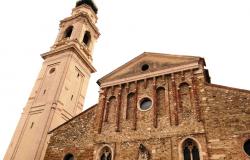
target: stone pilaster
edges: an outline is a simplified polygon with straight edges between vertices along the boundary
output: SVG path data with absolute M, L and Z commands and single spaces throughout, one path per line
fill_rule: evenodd
M 101 131 L 103 122 L 105 107 L 106 100 L 106 96 L 107 88 L 103 88 L 105 89 L 101 89 L 100 92 L 99 99 L 99 103 L 98 107 L 101 111 L 100 116 L 98 128 L 98 132 L 100 135 Z

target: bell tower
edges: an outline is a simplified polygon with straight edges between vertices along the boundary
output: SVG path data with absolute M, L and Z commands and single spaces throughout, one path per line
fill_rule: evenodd
M 26 105 L 24 109 L 10 144 L 3 160 L 42 160 L 44 156 L 50 136 L 46 133 L 54 128 L 70 119 L 82 111 L 88 83 L 91 73 L 95 72 L 95 68 L 92 65 L 92 55 L 94 45 L 100 34 L 96 26 L 97 18 L 97 6 L 90 0 L 81 0 L 76 3 L 76 7 L 73 8 L 71 16 L 62 20 L 60 23 L 60 29 L 56 40 L 50 51 L 41 55 L 44 60 L 42 67 Z

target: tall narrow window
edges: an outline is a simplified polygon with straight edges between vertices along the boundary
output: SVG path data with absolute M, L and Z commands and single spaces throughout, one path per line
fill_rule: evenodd
M 83 38 L 83 43 L 88 46 L 90 42 L 91 38 L 90 32 L 88 31 L 86 31 Z
M 117 97 L 114 96 L 110 97 L 106 108 L 105 115 L 105 120 L 106 122 L 110 122 L 111 123 L 115 121 L 116 105 L 116 98 Z
M 198 147 L 196 142 L 193 140 L 189 138 L 184 141 L 182 149 L 183 149 L 183 154 L 184 160 L 200 160 L 200 156 Z
M 188 84 L 186 83 L 182 83 L 181 85 L 180 83 L 179 90 L 180 106 L 179 110 L 181 114 L 181 116 L 183 120 L 188 119 L 190 116 L 192 111 L 191 107 L 190 88 Z
M 70 38 L 73 31 L 73 26 L 70 26 L 65 30 L 64 34 L 64 38 Z
M 128 120 L 133 119 L 134 113 L 134 108 L 136 104 L 135 99 L 135 93 L 129 93 L 127 97 L 127 108 L 126 117 Z
M 106 146 L 106 147 L 103 148 L 100 153 L 100 160 L 112 160 L 112 153 L 110 148 Z
M 74 156 L 71 154 L 67 154 L 64 158 L 63 160 L 74 160 Z
M 160 117 L 164 116 L 165 115 L 166 115 L 165 99 L 165 88 L 161 87 L 159 87 L 159 89 L 158 87 L 156 91 L 157 95 L 157 103 L 156 101 L 157 109 L 157 115 Z

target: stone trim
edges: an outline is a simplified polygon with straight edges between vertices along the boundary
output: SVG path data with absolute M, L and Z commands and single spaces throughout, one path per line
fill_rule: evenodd
M 197 88 L 197 84 L 196 79 L 192 70 L 192 87 L 194 100 L 195 108 L 195 115 L 197 119 L 198 122 L 202 121 L 201 120 L 201 111 L 199 99 Z
M 140 98 L 137 102 L 137 106 L 138 110 L 142 112 L 146 112 L 152 109 L 154 105 L 154 101 L 151 97 L 147 95 L 143 95 L 142 98 Z M 151 100 L 152 102 L 152 104 L 150 108 L 146 110 L 142 110 L 140 107 L 140 105 L 141 101 L 145 98 L 147 98 Z
M 134 107 L 134 115 L 133 124 L 133 128 L 131 129 L 136 130 L 137 128 L 137 104 L 136 106 L 138 99 L 138 83 L 136 80 L 135 82 L 136 87 L 135 92 L 135 99 L 134 104 L 135 102 Z
M 158 118 L 157 113 L 158 109 L 156 103 L 156 77 L 154 77 L 153 80 L 153 102 L 152 100 L 153 104 L 152 103 L 153 111 L 153 124 L 154 128 L 157 128 L 158 124 L 157 123 L 157 116 Z
M 121 94 L 122 88 L 120 85 L 119 90 L 119 92 L 117 98 L 117 102 L 118 104 L 116 108 L 116 132 L 119 132 L 120 130 L 120 117 L 121 103 Z
M 103 144 L 102 147 L 101 145 L 97 151 L 97 153 L 95 159 L 96 160 L 100 160 L 100 154 L 103 148 L 104 149 L 106 147 L 108 147 L 110 149 L 112 157 L 111 160 L 114 160 L 115 152 L 114 153 L 114 148 L 110 146 L 112 145 L 107 144 Z
M 205 82 L 205 86 L 213 87 L 218 88 L 231 90 L 235 90 L 240 92 L 244 92 L 245 93 L 250 94 L 250 90 L 241 89 L 232 87 L 225 86 L 216 84 L 206 83 Z
M 184 159 L 183 154 L 183 143 L 186 141 L 184 140 L 191 139 L 197 144 L 199 152 L 200 160 L 203 160 L 202 150 L 201 145 L 197 139 L 191 136 L 186 136 L 188 137 L 185 137 L 180 141 L 178 145 L 178 149 L 179 159 L 177 160 L 183 160 Z
M 104 90 L 101 89 L 99 95 L 100 93 L 99 98 L 99 104 L 98 106 L 100 110 L 101 108 L 100 118 L 98 127 L 98 131 L 99 135 L 101 133 L 103 121 L 105 108 L 106 100 L 107 88 L 102 89 Z
M 169 68 L 162 70 L 139 75 L 130 77 L 117 80 L 115 80 L 107 82 L 101 83 L 101 87 L 106 87 L 120 84 L 142 80 L 152 78 L 158 76 L 169 74 L 173 74 L 184 70 L 190 70 L 199 68 L 199 65 L 196 63 L 192 63 L 188 64 L 171 68 Z
M 175 79 L 175 75 L 173 74 L 171 75 L 172 89 L 172 93 L 174 94 L 172 94 L 174 101 L 174 111 L 175 125 L 177 126 L 179 124 L 178 111 L 178 98 L 176 84 Z

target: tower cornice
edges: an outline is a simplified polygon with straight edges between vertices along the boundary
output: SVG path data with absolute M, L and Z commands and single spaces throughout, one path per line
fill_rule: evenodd
M 85 47 L 81 46 L 77 40 L 67 40 L 69 41 L 65 42 L 65 45 L 62 45 L 51 50 L 51 51 L 41 54 L 41 57 L 44 59 L 46 59 L 53 56 L 58 55 L 67 50 L 69 50 L 73 51 L 88 68 L 92 74 L 93 73 L 97 71 L 96 70 L 91 63 L 90 60 L 92 60 L 91 56 L 87 57 L 86 54 L 84 54 L 82 50 L 88 50 Z M 85 53 L 88 53 L 88 51 L 85 51 Z

